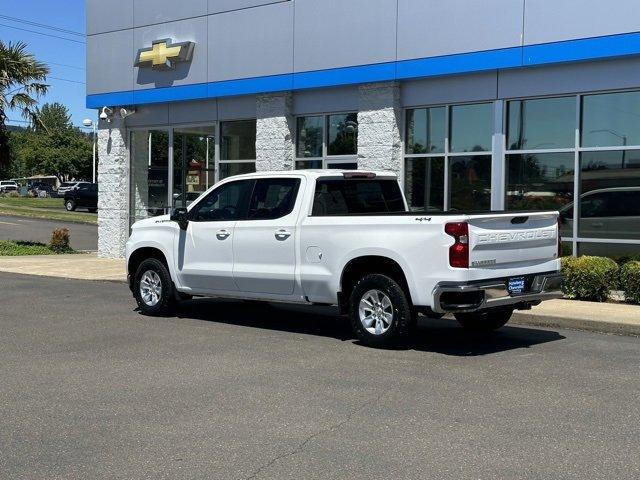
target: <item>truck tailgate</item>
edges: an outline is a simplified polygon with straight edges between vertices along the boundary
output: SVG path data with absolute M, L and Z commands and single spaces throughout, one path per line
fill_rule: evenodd
M 491 269 L 512 267 L 516 268 L 537 265 L 558 258 L 558 237 L 557 212 L 532 212 L 530 213 L 513 213 L 478 215 L 469 215 L 469 267 L 479 269 Z

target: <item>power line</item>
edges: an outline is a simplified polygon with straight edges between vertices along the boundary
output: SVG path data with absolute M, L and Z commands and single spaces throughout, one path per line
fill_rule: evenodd
M 50 34 L 36 31 L 34 30 L 26 29 L 5 24 L 0 23 L 0 26 L 4 26 L 5 27 L 23 31 L 38 34 L 44 36 L 60 39 L 65 40 L 72 42 L 81 44 L 85 44 L 86 42 L 55 35 Z
M 58 77 L 52 76 L 48 76 L 47 79 L 52 79 L 56 80 L 63 81 L 80 84 L 86 84 L 86 82 L 69 79 Z
M 0 14 L 0 18 L 3 18 L 14 22 L 26 24 L 63 33 L 84 37 L 85 36 L 83 33 L 71 30 L 64 29 L 53 25 L 39 23 L 20 18 L 3 15 Z
M 76 66 L 67 64 L 59 63 L 43 60 L 43 63 L 45 63 L 49 65 L 71 68 L 84 71 L 85 69 L 84 67 Z

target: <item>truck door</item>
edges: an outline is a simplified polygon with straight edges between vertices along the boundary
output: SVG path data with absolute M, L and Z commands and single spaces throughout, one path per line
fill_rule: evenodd
M 186 231 L 181 231 L 176 247 L 177 271 L 182 285 L 198 292 L 237 291 L 233 276 L 233 244 L 234 232 L 237 220 L 245 212 L 253 180 L 239 180 L 221 185 L 196 204 L 189 212 L 190 220 Z
M 301 179 L 292 177 L 257 179 L 251 196 L 246 218 L 237 222 L 233 241 L 234 257 L 234 278 L 240 291 L 245 292 L 281 295 L 291 295 L 294 291 L 295 283 L 297 219 L 300 201 L 296 209 L 296 198 L 300 189 Z

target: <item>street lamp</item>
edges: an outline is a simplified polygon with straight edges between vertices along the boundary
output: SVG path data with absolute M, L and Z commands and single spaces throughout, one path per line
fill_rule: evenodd
M 83 120 L 83 125 L 88 128 L 93 128 L 93 157 L 92 178 L 92 183 L 96 183 L 96 123 L 89 119 Z

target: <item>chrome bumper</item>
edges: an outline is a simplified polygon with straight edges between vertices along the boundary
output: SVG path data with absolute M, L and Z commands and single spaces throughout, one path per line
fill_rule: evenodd
M 538 304 L 542 301 L 562 297 L 561 290 L 563 275 L 559 272 L 540 274 L 535 276 L 528 291 L 521 294 L 510 294 L 507 287 L 508 278 L 494 279 L 488 281 L 467 283 L 445 282 L 438 284 L 433 292 L 434 302 L 432 310 L 437 313 L 462 312 L 470 312 L 489 308 L 513 305 L 516 308 L 525 308 Z

